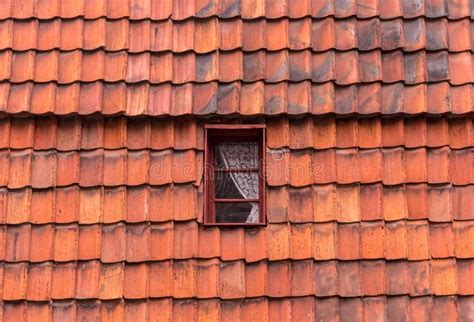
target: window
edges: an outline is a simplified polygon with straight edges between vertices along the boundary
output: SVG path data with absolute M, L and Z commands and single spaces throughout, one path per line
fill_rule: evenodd
M 205 196 L 204 223 L 208 225 L 260 225 L 265 224 L 265 173 L 264 169 L 265 159 L 264 147 L 265 143 L 265 125 L 206 125 L 205 178 Z

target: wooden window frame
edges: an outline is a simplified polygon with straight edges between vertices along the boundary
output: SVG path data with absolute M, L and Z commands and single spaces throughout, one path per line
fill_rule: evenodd
M 266 226 L 266 208 L 265 201 L 266 187 L 265 166 L 266 126 L 262 124 L 207 124 L 205 127 L 205 153 L 204 176 L 204 218 L 203 222 L 205 226 Z M 258 200 L 259 206 L 259 221 L 256 223 L 235 222 L 237 223 L 222 223 L 216 222 L 215 206 L 216 202 L 215 193 L 215 166 L 214 145 L 219 142 L 231 141 L 235 142 L 241 140 L 247 142 L 250 140 L 258 143 L 259 163 L 258 167 L 259 181 L 259 196 Z M 248 202 L 248 200 L 240 199 L 236 202 Z M 226 199 L 228 202 L 234 199 Z

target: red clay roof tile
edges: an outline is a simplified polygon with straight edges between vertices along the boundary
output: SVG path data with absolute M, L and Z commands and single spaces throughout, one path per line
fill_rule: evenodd
M 451 259 L 447 259 L 445 260 L 435 260 L 431 262 L 431 282 L 433 293 L 437 295 L 447 295 L 456 293 L 457 285 L 456 269 L 455 265 L 455 261 Z
M 291 285 L 290 278 L 290 266 L 289 262 L 283 261 L 278 261 L 274 262 L 268 262 L 268 268 L 267 279 L 271 281 L 277 281 L 276 283 L 272 283 L 268 284 L 267 289 L 267 294 L 272 297 L 283 297 L 288 294 L 290 294 Z
M 351 297 L 358 296 L 362 295 L 361 274 L 360 270 L 360 266 L 358 262 L 350 261 L 342 261 L 338 263 L 337 267 L 338 271 L 338 282 L 339 280 L 338 288 L 339 294 L 344 297 Z
M 52 276 L 51 283 L 51 299 L 64 299 L 73 298 L 75 294 L 76 282 L 76 267 L 75 263 L 65 263 L 63 264 L 58 264 L 53 266 Z M 68 283 L 64 283 L 64 281 L 68 281 Z
M 104 264 L 100 266 L 99 292 L 99 299 L 109 299 L 120 298 L 123 294 L 123 281 L 124 267 L 123 263 L 118 263 L 116 264 Z
M 361 250 L 362 258 L 367 259 L 380 258 L 384 258 L 384 227 L 380 221 L 372 223 L 362 223 L 361 228 Z
M 183 298 L 195 296 L 196 292 L 196 277 L 193 271 L 194 261 L 190 260 L 184 261 L 173 262 L 173 279 L 172 277 L 173 285 L 173 293 L 174 297 L 179 298 Z
M 5 250 L 5 260 L 9 262 L 13 262 L 28 261 L 30 257 L 30 248 L 31 228 L 31 224 L 23 224 L 25 225 L 13 226 L 9 226 L 7 230 L 6 240 L 14 240 L 16 243 L 7 243 Z
M 78 224 L 72 224 L 70 225 L 65 225 L 55 226 L 54 255 L 54 260 L 60 262 L 64 261 L 68 261 L 78 259 Z
M 35 225 L 31 227 L 31 232 L 29 250 L 29 260 L 32 262 L 42 262 L 47 261 L 53 259 L 53 251 L 54 235 L 55 231 L 53 225 L 49 224 L 50 225 Z
M 52 268 L 52 264 L 47 262 L 42 264 L 30 265 L 28 269 L 28 277 L 26 298 L 27 300 L 36 301 L 48 300 L 51 296 L 51 284 Z
M 196 290 L 198 298 L 209 298 L 216 297 L 219 293 L 218 294 L 219 287 L 218 283 L 219 275 L 219 269 L 220 267 L 218 259 L 209 259 L 211 260 L 199 261 L 196 266 Z
M 385 280 L 386 272 L 385 261 L 365 261 L 361 262 L 362 284 L 363 294 L 367 296 L 371 296 L 383 294 L 386 294 L 386 289 Z
M 266 230 L 256 229 L 249 230 L 245 230 L 245 258 L 247 262 L 253 262 L 265 259 L 267 254 L 266 239 Z
M 267 230 L 267 242 L 267 257 L 271 260 L 276 260 L 285 259 L 290 257 L 290 232 L 288 226 L 285 224 L 270 224 Z
M 149 293 L 150 297 L 159 297 L 168 296 L 172 295 L 173 285 L 173 268 L 170 261 L 166 261 L 162 262 L 154 262 L 150 263 L 149 272 Z
M 387 294 L 392 295 L 408 294 L 408 266 L 407 262 L 403 261 L 386 261 L 386 288 Z
M 124 280 L 123 284 L 124 290 L 124 298 L 129 299 L 140 299 L 148 297 L 148 282 L 149 278 L 148 273 L 148 263 L 142 263 L 136 264 L 126 265 L 124 271 Z
M 406 191 L 407 195 L 407 199 L 408 217 L 411 219 L 424 219 L 428 218 L 428 204 L 427 186 L 424 184 L 420 184 L 416 185 L 408 185 Z
M 244 243 L 245 238 L 244 229 L 232 229 L 222 230 L 221 233 L 220 245 L 221 251 L 220 257 L 224 260 L 236 260 L 245 257 L 245 241 Z
M 361 251 L 360 248 L 360 224 L 338 224 L 337 229 L 337 258 L 345 260 L 352 260 L 359 259 Z
M 325 185 L 323 186 L 319 186 L 314 189 L 313 197 L 314 203 L 314 218 L 316 222 L 321 222 L 335 220 L 337 215 L 336 212 L 336 189 L 335 185 Z
M 408 236 L 406 224 L 404 221 L 396 221 L 386 225 L 384 240 L 385 244 L 385 259 L 399 259 L 407 257 L 407 245 L 408 241 L 407 236 Z
M 103 209 L 101 206 L 103 203 L 104 192 L 102 187 L 98 188 L 81 189 L 79 196 L 79 224 L 88 224 L 99 223 L 103 215 Z
M 68 187 L 56 190 L 55 211 L 55 223 L 69 223 L 78 221 L 79 217 L 79 187 L 75 186 L 70 186 L 72 187 Z
M 447 297 L 435 298 L 434 297 L 433 304 L 433 308 L 432 317 L 433 315 L 435 320 L 451 319 L 457 319 L 457 315 L 456 304 L 453 298 L 448 296 Z
M 101 253 L 100 257 L 102 262 L 107 263 L 111 263 L 120 261 L 125 259 L 126 244 L 125 225 L 118 223 L 120 224 L 112 225 L 102 226 L 101 239 L 102 237 L 101 249 Z
M 454 230 L 455 246 L 455 253 L 456 257 L 461 258 L 470 258 L 474 252 L 474 248 L 472 245 L 472 241 L 474 237 L 474 226 L 471 221 L 465 223 L 459 222 L 455 222 L 453 225 Z
M 25 299 L 26 293 L 27 292 L 28 264 L 24 262 L 22 263 L 7 263 L 4 265 L 3 280 L 3 289 L 2 296 L 4 300 L 18 300 Z
M 296 259 L 304 259 L 312 257 L 312 238 L 313 234 L 312 229 L 312 224 L 302 224 L 300 225 L 294 225 L 291 227 L 290 242 L 290 248 L 291 258 Z

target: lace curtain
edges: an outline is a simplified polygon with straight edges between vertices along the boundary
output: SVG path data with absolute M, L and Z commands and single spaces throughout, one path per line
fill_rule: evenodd
M 217 145 L 220 157 L 223 161 L 224 165 L 227 169 L 241 169 L 258 168 L 258 144 L 253 142 L 242 143 L 221 143 Z M 230 175 L 234 184 L 242 196 L 246 199 L 258 199 L 258 191 L 259 187 L 258 176 L 251 172 L 231 172 Z M 249 215 L 246 220 L 247 223 L 258 223 L 259 219 L 259 212 L 258 203 L 252 203 L 252 208 Z

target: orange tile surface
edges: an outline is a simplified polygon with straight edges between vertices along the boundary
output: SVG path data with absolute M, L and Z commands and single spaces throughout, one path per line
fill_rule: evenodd
M 179 0 L 161 1 L 139 0 L 6 0 L 0 9 L 0 321 L 369 321 L 470 321 L 474 319 L 474 154 L 473 90 L 474 0 L 346 0 Z M 267 226 L 258 228 L 219 228 L 201 226 L 203 212 L 204 123 L 266 123 Z

